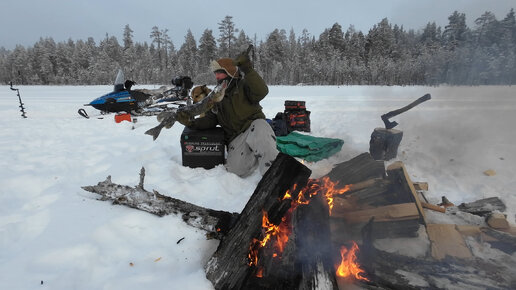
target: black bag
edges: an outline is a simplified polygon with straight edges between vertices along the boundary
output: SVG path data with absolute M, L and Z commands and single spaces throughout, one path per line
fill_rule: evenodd
M 289 133 L 285 116 L 285 114 L 281 112 L 278 112 L 272 121 L 271 125 L 276 136 L 284 136 L 288 134 Z

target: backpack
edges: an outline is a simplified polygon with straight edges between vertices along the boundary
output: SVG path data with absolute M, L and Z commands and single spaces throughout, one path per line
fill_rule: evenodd
M 274 118 L 272 119 L 271 126 L 276 136 L 284 136 L 288 134 L 289 133 L 285 116 L 285 114 L 281 112 L 278 112 Z

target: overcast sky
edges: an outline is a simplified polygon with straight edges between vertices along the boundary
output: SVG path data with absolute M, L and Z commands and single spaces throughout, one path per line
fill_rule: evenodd
M 18 43 L 26 47 L 31 46 L 42 37 L 51 37 L 57 42 L 93 38 L 97 44 L 108 34 L 117 38 L 121 44 L 124 26 L 129 24 L 136 42 L 151 42 L 149 36 L 153 26 L 167 30 L 177 50 L 183 42 L 188 29 L 190 28 L 197 42 L 205 29 L 211 29 L 215 38 L 219 37 L 218 24 L 227 15 L 232 16 L 237 29 L 243 30 L 250 37 L 256 36 L 258 40 L 265 40 L 268 34 L 276 28 L 285 29 L 288 33 L 292 28 L 298 37 L 305 27 L 311 35 L 318 37 L 325 28 L 329 28 L 336 22 L 340 24 L 345 32 L 350 25 L 366 34 L 373 25 L 379 23 L 383 18 L 387 18 L 391 24 L 403 25 L 404 29 L 421 29 L 429 22 L 435 22 L 443 28 L 448 22 L 448 17 L 455 11 L 465 13 L 468 26 L 473 28 L 475 19 L 487 11 L 493 12 L 499 21 L 503 19 L 512 8 L 516 8 L 516 0 L 319 0 L 257 0 L 253 1 L 217 0 L 213 1 L 203 0 L 139 0 L 2 0 L 0 16 L 0 46 L 12 50 Z

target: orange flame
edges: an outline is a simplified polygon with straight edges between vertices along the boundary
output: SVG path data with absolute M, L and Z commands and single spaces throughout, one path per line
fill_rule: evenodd
M 256 277 L 261 278 L 263 277 L 263 268 L 261 267 L 257 269 L 256 273 Z
M 248 266 L 258 266 L 258 256 L 260 248 L 265 247 L 274 237 L 274 241 L 272 246 L 274 250 L 273 254 L 273 258 L 280 258 L 285 246 L 289 239 L 289 236 L 292 230 L 290 220 L 293 212 L 299 205 L 303 205 L 309 204 L 311 198 L 318 194 L 324 195 L 328 203 L 330 215 L 333 207 L 333 199 L 335 195 L 343 194 L 351 189 L 349 185 L 340 188 L 336 188 L 338 183 L 334 183 L 327 176 L 320 179 L 309 179 L 308 183 L 304 188 L 299 191 L 297 199 L 292 199 L 292 192 L 296 192 L 297 184 L 294 184 L 291 189 L 287 190 L 281 200 L 291 199 L 291 206 L 279 225 L 274 224 L 269 221 L 267 212 L 262 210 L 262 239 L 253 239 L 250 246 L 248 256 Z M 256 277 L 263 277 L 263 267 L 258 267 L 256 271 Z
M 309 187 L 310 197 L 320 194 L 324 195 L 327 201 L 329 208 L 330 215 L 334 204 L 334 196 L 343 194 L 350 190 L 351 186 L 350 185 L 346 185 L 340 188 L 337 188 L 338 182 L 332 182 L 329 177 L 324 177 L 321 179 L 309 180 L 307 187 Z
M 340 251 L 342 260 L 340 264 L 337 269 L 336 276 L 347 278 L 351 276 L 358 280 L 362 280 L 369 281 L 369 280 L 361 275 L 366 272 L 361 269 L 359 264 L 356 261 L 357 257 L 355 256 L 359 249 L 357 244 L 353 240 L 351 249 L 349 250 L 344 246 L 342 246 Z
M 268 242 L 275 238 L 275 242 L 273 243 L 273 247 L 275 251 L 273 254 L 274 258 L 278 257 L 283 251 L 285 246 L 288 241 L 291 230 L 289 224 L 286 217 L 282 217 L 282 222 L 278 225 L 273 224 L 269 221 L 267 212 L 262 209 L 262 234 L 263 238 L 261 240 L 257 239 L 253 239 L 250 248 L 248 256 L 248 266 L 253 266 L 251 265 L 258 266 L 258 255 L 259 249 L 266 246 Z M 257 277 L 263 277 L 263 268 L 258 268 L 256 274 Z

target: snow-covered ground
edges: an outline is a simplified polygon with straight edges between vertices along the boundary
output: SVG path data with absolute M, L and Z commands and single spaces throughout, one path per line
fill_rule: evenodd
M 212 289 L 211 283 L 205 278 L 203 265 L 215 250 L 219 242 L 205 239 L 204 232 L 185 225 L 178 216 L 157 217 L 141 211 L 97 200 L 98 196 L 82 190 L 81 186 L 94 185 L 111 175 L 113 182 L 132 186 L 138 184 L 140 167 L 146 168 L 145 188 L 205 207 L 234 212 L 241 211 L 261 178 L 258 172 L 244 179 L 226 172 L 221 165 L 211 170 L 185 168 L 181 164 L 180 136 L 184 126 L 177 124 L 169 130 L 164 130 L 156 141 L 143 133 L 158 124 L 155 117 L 138 117 L 136 123 L 115 123 L 113 114 L 101 116 L 95 109 L 82 105 L 112 90 L 112 86 L 19 86 L 20 93 L 25 105 L 28 119 L 21 118 L 16 93 L 7 86 L 0 86 L 0 270 L 0 289 Z M 400 87 L 274 86 L 262 103 L 266 115 L 271 118 L 281 111 L 285 100 L 304 100 L 311 113 L 311 136 L 341 138 L 345 143 L 341 151 L 328 159 L 307 165 L 313 170 L 312 178 L 317 178 L 329 172 L 333 166 L 369 150 L 370 135 L 375 127 L 383 127 L 382 114 L 404 106 L 428 92 L 433 99 L 395 118 L 404 134 L 397 159 L 404 162 L 413 181 L 429 182 L 428 198 L 434 203 L 439 203 L 443 195 L 456 204 L 498 195 L 506 204 L 509 222 L 515 224 L 516 202 L 516 132 L 516 87 Z M 92 118 L 86 119 L 76 113 L 83 107 Z M 482 173 L 490 168 L 497 174 L 491 177 Z

